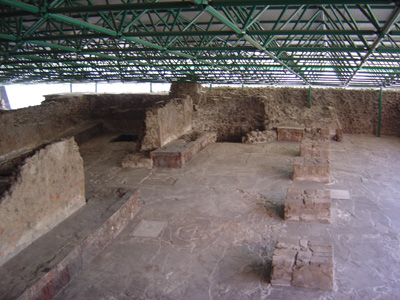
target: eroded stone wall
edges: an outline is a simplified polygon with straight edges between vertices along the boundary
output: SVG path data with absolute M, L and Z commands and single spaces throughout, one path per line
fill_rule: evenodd
M 248 89 L 244 90 L 232 88 L 215 88 L 211 91 L 207 91 L 200 102 L 195 106 L 195 110 L 193 118 L 193 126 L 195 131 L 205 131 L 217 133 L 217 141 L 234 141 L 241 142 L 242 136 L 250 131 L 258 129 L 263 129 L 265 120 L 264 107 L 263 103 L 258 99 L 256 95 L 251 94 Z
M 166 103 L 170 99 L 169 95 L 149 94 L 100 94 L 102 95 L 93 94 L 85 96 L 89 103 L 91 118 L 93 119 L 102 121 L 107 131 L 126 132 L 141 134 L 145 127 L 146 109 L 155 105 L 158 103 Z
M 158 148 L 178 138 L 192 129 L 193 102 L 190 97 L 183 98 L 173 99 L 164 104 L 154 107 L 148 108 L 146 112 L 146 118 L 145 122 L 146 126 L 145 135 L 140 146 L 142 151 L 150 151 Z
M 85 204 L 85 186 L 83 162 L 74 139 L 69 139 L 56 142 L 38 151 L 21 165 L 17 175 L 10 189 L 0 199 L 0 266 L 30 244 L 36 239 L 50 230 Z
M 379 90 L 317 89 L 313 87 L 311 107 L 308 103 L 308 88 L 234 88 L 216 87 L 211 90 L 203 87 L 203 97 L 196 107 L 193 120 L 194 129 L 198 131 L 212 131 L 217 132 L 219 141 L 240 141 L 239 137 L 256 130 L 269 130 L 281 126 L 328 127 L 333 131 L 338 125 L 338 120 L 345 133 L 368 134 L 376 134 L 378 123 Z M 383 94 L 383 101 L 381 134 L 400 136 L 400 92 L 385 90 Z
M 22 152 L 27 152 L 45 143 L 53 140 L 80 123 L 90 119 L 89 107 L 88 103 L 82 95 L 78 96 L 72 96 L 70 95 L 66 98 L 60 99 L 56 101 L 49 101 L 45 102 L 41 105 L 15 110 L 0 111 L 0 157 L 4 155 L 15 153 L 17 155 Z

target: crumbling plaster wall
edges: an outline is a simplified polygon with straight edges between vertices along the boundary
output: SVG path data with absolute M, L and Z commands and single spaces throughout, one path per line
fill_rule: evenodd
M 216 87 L 211 90 L 203 87 L 201 98 L 195 108 L 193 119 L 194 130 L 209 131 L 217 132 L 219 141 L 233 141 L 238 140 L 238 136 L 252 130 L 272 129 L 278 126 L 329 126 L 338 118 L 345 133 L 370 134 L 376 134 L 378 123 L 379 90 L 350 90 L 332 88 L 328 89 L 312 89 L 312 99 L 311 108 L 308 104 L 308 88 L 238 88 Z M 385 90 L 383 94 L 383 100 L 381 134 L 400 136 L 400 92 Z
M 145 135 L 140 146 L 142 151 L 150 151 L 161 147 L 170 142 L 191 131 L 192 127 L 193 103 L 192 99 L 188 96 L 185 98 L 181 98 L 173 99 L 156 107 L 151 107 L 146 110 L 146 128 Z
M 89 107 L 88 103 L 84 97 L 80 96 L 72 96 L 54 101 L 49 101 L 45 102 L 41 105 L 15 110 L 0 110 L 0 157 L 7 155 L 7 157 L 18 156 L 20 153 L 27 152 L 45 143 L 53 140 L 80 123 L 89 118 Z
M 169 95 L 149 94 L 98 94 L 85 95 L 89 103 L 90 113 L 92 119 L 98 120 L 102 121 L 106 130 L 113 132 L 127 132 L 139 134 L 144 130 L 146 114 L 146 110 L 151 107 L 160 103 L 165 103 L 170 99 Z
M 71 138 L 53 143 L 38 151 L 32 156 L 26 159 L 19 168 L 18 173 L 11 187 L 0 199 L 0 266 L 30 244 L 36 239 L 50 230 L 85 204 L 85 186 L 83 162 L 74 139 Z

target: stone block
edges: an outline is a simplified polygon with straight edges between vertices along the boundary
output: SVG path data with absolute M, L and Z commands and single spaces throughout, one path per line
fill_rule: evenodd
M 320 158 L 329 160 L 330 158 L 331 151 L 330 150 L 330 141 L 328 140 L 314 140 L 306 138 L 301 142 L 300 151 L 300 156 L 303 157 Z
M 304 135 L 304 128 L 300 127 L 279 127 L 277 128 L 278 136 L 278 141 L 294 141 L 299 142 L 303 139 Z
M 333 290 L 333 283 L 334 279 L 333 272 L 333 251 L 332 244 L 328 242 L 314 241 L 303 240 L 287 240 L 283 242 L 278 241 L 273 255 L 272 262 L 271 284 L 274 286 L 291 286 L 305 288 L 324 290 Z
M 304 181 L 326 183 L 330 183 L 330 162 L 328 159 L 322 158 L 300 157 L 296 157 L 294 162 L 293 181 Z
M 153 162 L 153 167 L 179 168 L 183 167 L 184 164 L 192 159 L 196 154 L 215 141 L 215 134 L 207 133 L 203 135 L 192 141 L 186 141 L 183 139 L 179 139 L 164 146 L 150 153 L 150 156 Z
M 284 206 L 284 219 L 291 221 L 317 222 L 324 223 L 330 223 L 331 211 L 331 199 L 330 190 L 304 190 L 292 188 L 288 188 L 286 199 Z

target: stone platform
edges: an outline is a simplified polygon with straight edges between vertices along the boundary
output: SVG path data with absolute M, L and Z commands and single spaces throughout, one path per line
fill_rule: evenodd
M 215 141 L 214 135 L 210 133 L 207 133 L 202 135 L 196 139 L 188 142 L 183 139 L 179 139 L 169 143 L 166 145 L 150 153 L 150 156 L 153 161 L 153 166 L 160 168 L 180 168 L 184 166 L 184 164 L 191 160 L 198 153 L 213 142 Z
M 298 221 L 313 222 L 330 223 L 331 211 L 331 196 L 329 190 L 305 190 L 290 188 L 287 191 L 286 200 L 284 206 L 284 219 L 290 221 Z
M 304 181 L 326 183 L 330 183 L 330 160 L 323 158 L 301 157 L 297 157 L 294 162 L 293 173 L 293 181 Z
M 279 239 L 273 254 L 272 263 L 272 267 L 271 282 L 272 286 L 291 286 L 305 288 L 324 290 L 333 290 L 333 284 L 334 280 L 333 271 L 333 250 L 331 242 L 314 241 L 310 241 L 306 239 L 294 240 L 296 239 Z
M 292 141 L 299 142 L 303 139 L 304 135 L 304 129 L 305 128 L 301 127 L 300 127 L 280 126 L 282 127 L 277 127 L 278 137 L 278 141 Z
M 21 300 L 50 300 L 88 265 L 126 226 L 140 209 L 139 190 L 134 190 L 130 192 L 119 190 L 119 199 L 110 205 L 110 199 L 106 199 L 105 203 L 93 202 L 89 203 L 49 232 L 34 242 L 6 263 L 0 267 L 0 300 L 14 299 Z
M 331 153 L 330 146 L 330 141 L 328 140 L 314 140 L 307 138 L 306 138 L 301 142 L 300 149 L 300 156 L 303 157 L 320 158 L 330 160 Z

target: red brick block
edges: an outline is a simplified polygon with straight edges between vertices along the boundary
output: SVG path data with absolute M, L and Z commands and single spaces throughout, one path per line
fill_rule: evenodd
M 297 157 L 294 162 L 293 181 L 306 181 L 313 182 L 330 183 L 330 161 L 326 159 L 320 158 L 301 157 Z
M 294 141 L 298 142 L 302 141 L 302 140 L 304 136 L 304 128 L 300 127 L 279 127 L 277 128 L 278 136 L 278 141 Z
M 330 149 L 330 141 L 326 140 L 313 140 L 306 138 L 301 142 L 300 151 L 300 156 L 303 157 L 319 158 L 326 159 L 330 159 L 331 150 Z
M 305 239 L 298 240 L 290 239 L 280 240 L 277 243 L 272 260 L 272 265 L 271 282 L 272 286 L 291 286 L 305 288 L 324 290 L 333 290 L 334 277 L 333 274 L 333 248 L 331 243 L 319 241 L 309 241 Z
M 323 223 L 330 223 L 331 211 L 331 196 L 329 190 L 304 190 L 292 188 L 288 188 L 286 199 L 284 206 L 284 219 L 290 221 L 318 222 Z

